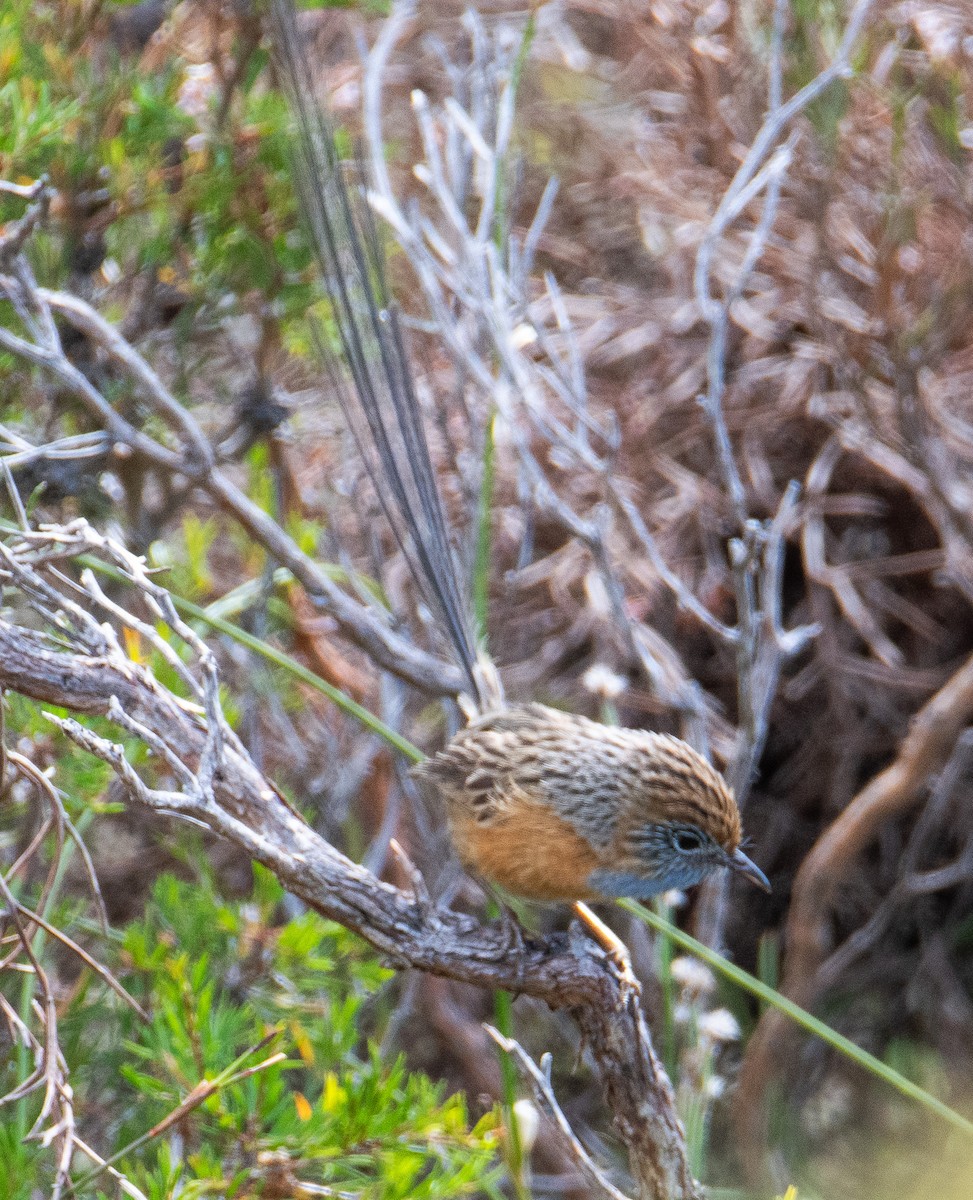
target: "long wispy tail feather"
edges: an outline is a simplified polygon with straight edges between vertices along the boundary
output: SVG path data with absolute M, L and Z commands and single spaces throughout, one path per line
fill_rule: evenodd
M 435 615 L 468 682 L 471 700 L 479 710 L 497 707 L 500 697 L 495 671 L 479 655 L 468 588 L 464 588 L 428 446 L 421 410 L 396 308 L 387 291 L 379 239 L 364 198 L 352 194 L 346 183 L 331 119 L 315 95 L 296 20 L 292 0 L 272 0 L 272 43 L 275 66 L 298 125 L 294 161 L 299 196 L 330 303 L 346 370 L 336 358 L 324 336 L 316 338 L 329 381 L 338 396 L 385 515 L 423 597 Z

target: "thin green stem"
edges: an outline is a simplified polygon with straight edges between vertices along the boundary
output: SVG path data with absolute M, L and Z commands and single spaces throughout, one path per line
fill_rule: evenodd
M 757 977 L 767 986 L 776 990 L 779 979 L 779 951 L 776 933 L 768 932 L 762 936 L 758 944 L 757 959 Z M 761 1012 L 765 1009 L 767 1005 L 761 1005 Z
M 677 1064 L 677 1052 L 675 1022 L 675 985 L 670 969 L 674 956 L 672 939 L 663 933 L 659 934 L 657 949 L 659 962 L 662 1006 L 662 1056 L 667 1071 L 671 1076 L 675 1075 Z M 669 909 L 661 898 L 655 901 L 656 910 L 663 919 L 668 920 Z
M 498 1048 L 502 1095 L 501 1099 L 505 1124 L 508 1131 L 508 1164 L 517 1200 L 528 1200 L 529 1194 L 525 1178 L 525 1158 L 517 1115 L 514 1108 L 517 1097 L 517 1077 L 515 1065 L 510 1054 Z M 513 1033 L 512 997 L 508 992 L 499 990 L 494 992 L 494 1019 L 496 1027 L 505 1038 L 512 1039 Z

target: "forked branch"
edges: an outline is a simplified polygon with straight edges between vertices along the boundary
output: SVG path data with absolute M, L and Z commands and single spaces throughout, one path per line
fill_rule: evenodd
M 96 591 L 85 605 L 78 585 L 59 589 L 51 567 L 85 548 L 108 557 L 156 613 L 166 612 L 165 592 L 139 569 L 138 560 L 79 523 L 22 535 L 4 548 L 0 574 L 10 594 L 52 618 L 58 614 L 58 640 L 8 619 L 0 619 L 0 685 L 44 704 L 63 706 L 80 715 L 104 715 L 144 743 L 163 766 L 167 787 L 158 790 L 135 772 L 120 745 L 95 733 L 74 718 L 56 719 L 65 734 L 112 766 L 131 802 L 201 824 L 271 870 L 286 888 L 315 910 L 360 934 L 397 967 L 410 967 L 468 983 L 529 995 L 573 1016 L 591 1055 L 607 1106 L 626 1145 L 639 1195 L 647 1200 L 695 1200 L 702 1195 L 689 1170 L 683 1131 L 675 1110 L 671 1085 L 652 1047 L 637 992 L 600 948 L 581 937 L 528 940 L 513 948 L 504 930 L 483 926 L 470 916 L 431 907 L 425 894 L 408 894 L 383 882 L 339 852 L 302 821 L 256 767 L 225 721 L 220 709 L 213 660 L 195 639 L 197 669 L 192 703 L 178 697 L 160 684 L 148 669 L 126 658 L 118 638 L 91 614 L 101 606 Z M 113 601 L 113 619 L 125 622 L 125 610 Z

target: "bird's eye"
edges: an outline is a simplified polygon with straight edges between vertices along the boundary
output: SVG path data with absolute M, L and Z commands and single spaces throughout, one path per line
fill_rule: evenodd
M 682 852 L 688 852 L 701 849 L 704 845 L 704 839 L 702 834 L 697 831 L 687 829 L 677 831 L 674 835 L 673 841 L 676 849 Z

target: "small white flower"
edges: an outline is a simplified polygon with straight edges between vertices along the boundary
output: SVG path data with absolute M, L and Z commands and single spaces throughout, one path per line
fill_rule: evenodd
M 531 1100 L 524 1098 L 516 1100 L 512 1109 L 512 1115 L 517 1127 L 521 1150 L 525 1156 L 529 1154 L 536 1141 L 540 1123 L 540 1115 L 536 1106 Z
M 711 1010 L 700 1018 L 698 1027 L 701 1036 L 711 1041 L 725 1043 L 739 1040 L 741 1031 L 738 1023 L 730 1011 L 724 1008 Z
M 625 690 L 628 685 L 628 680 L 623 676 L 615 672 L 607 664 L 595 663 L 582 675 L 582 683 L 591 692 L 608 700 L 613 700 L 619 697 Z
M 606 586 L 600 574 L 591 569 L 586 575 L 584 581 L 584 589 L 588 606 L 597 617 L 607 619 L 612 614 L 612 603 Z
M 33 794 L 33 784 L 27 779 L 21 778 L 14 781 L 10 787 L 9 792 L 12 801 L 16 804 L 27 804 Z
M 522 349 L 534 343 L 538 340 L 538 335 L 536 329 L 532 326 L 526 323 L 521 323 L 514 328 L 511 334 L 511 339 L 513 344 L 516 349 Z
M 680 987 L 686 991 L 695 994 L 707 994 L 712 991 L 715 986 L 715 978 L 710 969 L 694 958 L 687 956 L 680 956 L 672 961 L 670 969 L 673 978 Z
M 721 1098 L 726 1090 L 726 1080 L 722 1077 L 718 1075 L 712 1075 L 705 1081 L 705 1091 L 707 1096 L 711 1099 L 715 1100 Z

